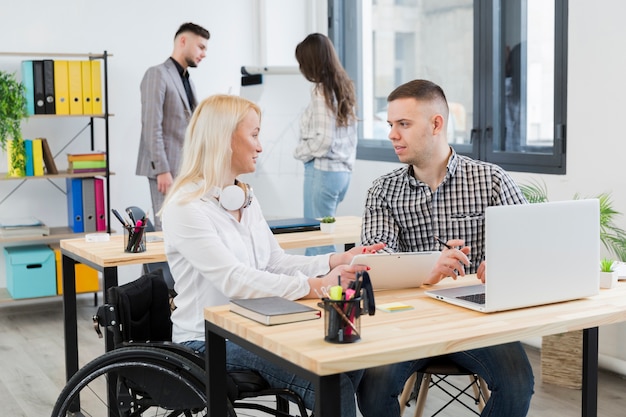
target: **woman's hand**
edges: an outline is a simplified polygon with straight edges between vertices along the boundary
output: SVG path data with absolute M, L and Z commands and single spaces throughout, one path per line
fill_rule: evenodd
M 331 270 L 327 275 L 321 277 L 309 278 L 310 291 L 306 298 L 322 298 L 328 293 L 321 288 L 328 289 L 333 286 L 341 285 L 343 290 L 347 289 L 351 282 L 355 280 L 357 272 L 369 270 L 369 267 L 362 265 L 339 265 Z
M 430 276 L 426 281 L 427 284 L 436 284 L 442 279 L 449 276 L 455 279 L 459 276 L 465 276 L 465 267 L 470 265 L 469 259 L 467 256 L 471 251 L 470 247 L 464 245 L 464 240 L 458 239 L 452 239 L 447 242 L 447 246 L 451 247 L 451 249 L 444 249 L 433 269 Z M 458 249 L 455 247 L 461 247 Z
M 329 262 L 331 269 L 336 267 L 339 265 L 350 264 L 352 260 L 355 255 L 370 253 L 376 253 L 381 250 L 386 246 L 384 242 L 371 245 L 367 246 L 360 246 L 354 247 L 347 251 L 342 253 L 336 253 L 331 255 Z

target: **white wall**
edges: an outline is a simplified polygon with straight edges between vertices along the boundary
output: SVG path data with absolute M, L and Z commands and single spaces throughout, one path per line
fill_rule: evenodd
M 151 208 L 147 180 L 134 174 L 141 125 L 139 84 L 146 69 L 167 59 L 172 51 L 174 33 L 182 22 L 191 21 L 207 28 L 211 34 L 205 60 L 190 72 L 200 98 L 216 93 L 239 93 L 241 65 L 296 65 L 294 54 L 296 43 L 313 30 L 324 30 L 325 2 L 310 0 L 233 0 L 225 2 L 220 0 L 190 0 L 184 3 L 156 0 L 89 2 L 78 0 L 59 0 L 52 2 L 40 0 L 25 0 L 4 6 L 0 16 L 0 52 L 99 53 L 105 50 L 113 55 L 109 60 L 109 110 L 114 116 L 110 118 L 110 165 L 115 175 L 111 177 L 111 207 L 120 210 L 130 205 L 136 205 L 145 209 Z M 14 191 L 18 181 L 2 181 L 0 185 L 0 201 L 9 193 L 14 192 L 0 207 L 0 216 L 31 215 L 39 217 L 50 226 L 67 225 L 65 194 L 46 181 L 28 181 Z M 87 118 L 61 118 L 57 119 L 31 119 L 22 125 L 25 137 L 47 136 L 54 154 L 86 124 Z M 65 168 L 64 153 L 88 151 L 88 129 L 57 158 L 57 166 Z M 0 57 L 0 68 L 19 73 L 20 60 L 34 58 Z M 96 120 L 96 149 L 104 149 L 101 120 Z M 127 267 L 119 271 L 121 281 L 135 277 L 139 268 Z M 0 256 L 0 287 L 6 286 L 4 257 Z M 3 153 L 0 157 L 0 172 L 6 172 L 6 157 Z M 56 183 L 64 189 L 64 180 Z M 120 229 L 113 219 L 113 227 Z
M 310 31 L 325 32 L 325 1 L 305 0 L 192 0 L 182 3 L 161 0 L 90 2 L 78 0 L 23 0 L 13 2 L 0 13 L 0 51 L 57 52 L 100 52 L 105 50 L 113 54 L 109 67 L 109 109 L 115 116 L 110 119 L 111 166 L 116 175 L 111 178 L 112 207 L 120 209 L 132 204 L 147 208 L 151 205 L 146 179 L 135 176 L 134 171 L 140 128 L 139 83 L 146 68 L 166 59 L 171 52 L 173 35 L 179 24 L 190 20 L 208 28 L 211 33 L 206 60 L 191 73 L 200 96 L 227 92 L 238 93 L 241 65 L 296 65 L 293 53 L 296 44 Z M 611 192 L 617 209 L 626 214 L 626 199 L 622 152 L 626 151 L 621 129 L 624 111 L 626 56 L 621 51 L 626 32 L 622 17 L 626 11 L 626 4 L 620 0 L 572 0 L 569 12 L 569 58 L 567 176 L 514 174 L 514 179 L 524 182 L 537 178 L 545 179 L 552 200 L 569 199 L 576 193 L 592 196 L 605 191 Z M 37 215 L 52 226 L 65 224 L 65 197 L 44 181 L 29 181 L 0 207 L 0 216 L 16 213 Z M 394 168 L 399 164 L 357 161 L 349 193 L 338 214 L 361 215 L 366 189 L 374 178 Z M 23 127 L 27 135 L 47 136 L 57 148 L 64 138 L 73 135 L 80 122 L 72 119 L 31 121 Z M 620 352 L 626 341 L 626 325 L 602 327 L 601 342 L 604 353 L 626 360 L 626 353 Z M 0 58 L 1 68 L 18 68 L 19 60 Z M 121 279 L 137 276 L 131 266 L 120 271 Z M 5 286 L 4 260 L 0 258 L 0 287 Z M 0 200 L 9 192 L 4 181 L 0 186 Z M 6 172 L 6 162 L 4 156 L 0 160 L 0 172 Z M 263 201 L 267 210 L 275 210 L 270 201 Z M 289 190 L 298 199 L 302 190 Z M 626 228 L 626 218 L 620 218 L 621 227 Z

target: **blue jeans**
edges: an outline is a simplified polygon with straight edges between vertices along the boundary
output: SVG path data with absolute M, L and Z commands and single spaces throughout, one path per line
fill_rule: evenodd
M 527 415 L 534 387 L 534 379 L 532 369 L 521 343 L 515 342 L 507 344 L 477 349 L 446 355 L 459 365 L 482 377 L 486 382 L 491 392 L 491 396 L 481 414 L 482 417 L 491 416 L 523 417 Z M 430 358 L 366 369 L 357 392 L 359 408 L 364 417 L 400 417 L 400 409 L 398 398 L 408 377 L 418 369 L 426 365 Z
M 288 388 L 294 391 L 302 398 L 307 409 L 314 410 L 315 394 L 313 385 L 310 381 L 294 375 L 266 360 L 227 340 L 226 345 L 226 363 L 227 370 L 242 370 L 253 369 L 260 373 L 273 388 Z M 363 370 L 341 374 L 340 379 L 342 417 L 356 417 L 355 391 L 361 380 Z M 204 353 L 206 349 L 205 341 L 187 341 L 182 344 L 200 353 Z
M 329 216 L 335 216 L 338 204 L 344 199 L 348 189 L 351 177 L 351 173 L 346 171 L 324 171 L 316 169 L 313 160 L 304 164 L 304 185 L 303 190 L 304 212 L 304 216 L 308 218 L 319 218 Z M 305 254 L 312 255 L 335 252 L 335 246 L 324 246 L 307 248 Z

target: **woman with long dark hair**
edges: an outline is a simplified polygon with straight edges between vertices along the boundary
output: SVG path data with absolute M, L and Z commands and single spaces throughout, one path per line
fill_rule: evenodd
M 356 156 L 357 134 L 357 118 L 355 113 L 356 99 L 354 85 L 341 63 L 330 39 L 323 34 L 312 33 L 296 46 L 295 55 L 302 73 L 306 79 L 314 83 L 311 95 L 311 101 L 301 117 L 300 126 L 300 139 L 293 156 L 305 163 L 304 196 L 304 216 L 311 218 L 334 216 L 338 205 L 344 198 L 348 188 Z M 307 255 L 332 251 L 334 247 L 307 248 Z

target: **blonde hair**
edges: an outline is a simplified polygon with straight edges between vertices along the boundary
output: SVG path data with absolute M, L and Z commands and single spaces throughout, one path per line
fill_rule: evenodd
M 232 95 L 213 95 L 202 101 L 195 110 L 186 131 L 180 171 L 177 176 L 165 199 L 163 207 L 170 203 L 173 195 L 188 184 L 193 183 L 199 184 L 199 188 L 186 194 L 180 199 L 180 203 L 187 203 L 206 194 L 213 187 L 222 187 L 227 177 L 230 173 L 232 149 L 231 142 L 233 134 L 241 122 L 252 108 L 261 117 L 261 111 L 258 105 L 244 98 Z

